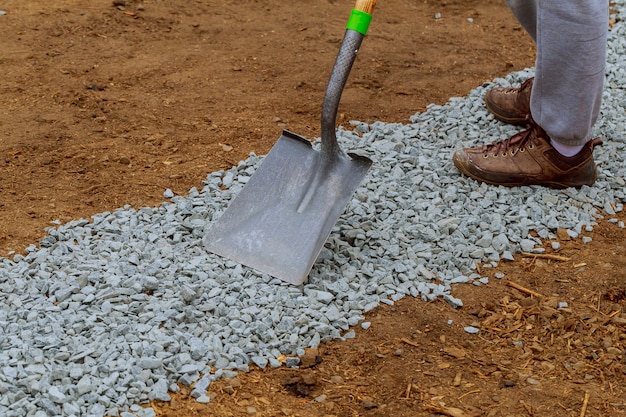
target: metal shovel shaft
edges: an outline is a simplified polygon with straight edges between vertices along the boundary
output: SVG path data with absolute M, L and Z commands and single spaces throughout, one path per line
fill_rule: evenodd
M 325 94 L 322 108 L 321 129 L 321 153 L 325 155 L 344 154 L 337 143 L 336 134 L 336 120 L 341 97 L 352 67 L 355 61 L 359 49 L 364 38 L 364 35 L 356 31 L 348 29 L 345 34 L 329 80 Z
M 326 90 L 322 107 L 321 130 L 321 140 L 320 155 L 314 169 L 315 174 L 297 209 L 300 214 L 306 209 L 318 188 L 325 183 L 329 185 L 328 178 L 337 171 L 337 166 L 353 158 L 365 158 L 354 155 L 347 156 L 339 146 L 336 136 L 336 120 L 341 96 L 363 39 L 364 35 L 356 31 L 348 29 L 343 38 Z

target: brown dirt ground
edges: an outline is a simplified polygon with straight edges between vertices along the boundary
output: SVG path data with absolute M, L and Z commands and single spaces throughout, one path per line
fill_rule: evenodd
M 0 256 L 9 256 L 40 240 L 53 220 L 69 221 L 130 204 L 136 207 L 160 205 L 166 187 L 182 195 L 201 184 L 207 173 L 232 166 L 252 152 L 266 154 L 284 127 L 310 138 L 318 137 L 321 100 L 352 4 L 335 0 L 286 1 L 272 0 L 153 0 L 116 2 L 106 1 L 51 0 L 44 2 L 5 0 L 1 6 L 7 13 L 0 16 L 0 157 Z M 457 311 L 441 301 L 405 299 L 367 314 L 372 325 L 367 331 L 357 327 L 355 340 L 324 344 L 317 353 L 322 363 L 300 369 L 256 370 L 210 386 L 211 402 L 205 406 L 188 397 L 187 386 L 168 403 L 151 403 L 159 416 L 453 416 L 626 416 L 626 278 L 625 231 L 602 220 L 585 246 L 580 240 L 562 241 L 561 260 L 521 257 L 498 268 L 506 277 L 481 286 L 459 285 L 453 291 L 466 305 Z M 342 98 L 339 121 L 347 127 L 348 120 L 403 122 L 430 103 L 442 104 L 488 80 L 533 65 L 534 47 L 501 0 L 381 1 Z M 481 328 L 479 335 L 469 335 L 462 329 L 469 324 Z M 568 302 L 568 308 L 556 309 L 557 302 Z

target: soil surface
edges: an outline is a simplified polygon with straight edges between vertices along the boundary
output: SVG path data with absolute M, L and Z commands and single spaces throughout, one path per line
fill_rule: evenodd
M 285 128 L 312 139 L 319 136 L 321 101 L 352 4 L 335 0 L 169 0 L 119 1 L 51 0 L 44 2 L 4 0 L 0 16 L 0 158 L 0 256 L 10 256 L 39 241 L 56 219 L 65 222 L 125 206 L 159 206 L 166 188 L 183 195 L 192 187 L 200 188 L 208 172 L 231 167 L 251 153 L 266 154 Z M 185 386 L 166 403 L 150 403 L 159 416 L 434 416 L 626 416 L 626 232 L 605 219 L 588 234 L 592 243 L 563 239 L 557 253 L 546 243 L 548 258 L 516 256 L 516 260 L 482 272 L 491 278 L 487 285 L 458 285 L 452 293 L 464 301 L 464 307 L 456 310 L 444 302 L 408 298 L 368 313 L 369 329 L 356 328 L 356 339 L 325 344 L 307 354 L 300 369 L 255 370 L 210 385 L 210 404 L 196 403 Z M 341 100 L 339 123 L 350 129 L 349 120 L 402 122 L 431 103 L 443 104 L 452 96 L 462 96 L 481 83 L 533 65 L 535 47 L 501 0 L 381 1 Z M 476 335 L 464 331 L 466 325 L 481 329 Z

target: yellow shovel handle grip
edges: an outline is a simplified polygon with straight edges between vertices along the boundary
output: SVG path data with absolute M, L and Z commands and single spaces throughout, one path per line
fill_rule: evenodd
M 355 4 L 354 9 L 357 10 L 367 13 L 371 15 L 373 12 L 376 4 L 376 0 L 356 0 Z

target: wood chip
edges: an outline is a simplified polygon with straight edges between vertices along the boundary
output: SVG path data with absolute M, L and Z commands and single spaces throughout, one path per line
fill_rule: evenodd
M 443 352 L 458 359 L 462 359 L 466 357 L 466 352 L 462 349 L 455 347 L 444 347 Z
M 462 379 L 462 374 L 463 373 L 459 372 L 455 375 L 455 377 L 452 384 L 455 387 L 457 387 L 461 385 Z
M 401 341 L 412 346 L 416 347 L 420 347 L 421 346 L 417 343 L 410 340 L 406 338 L 402 338 Z
M 511 281 L 507 281 L 507 285 L 520 291 L 526 294 L 537 297 L 541 297 L 543 296 L 539 293 L 524 287 L 521 285 Z
M 461 409 L 453 407 L 449 407 L 439 406 L 430 404 L 426 404 L 424 408 L 429 412 L 436 413 L 451 417 L 469 417 L 471 416 Z

